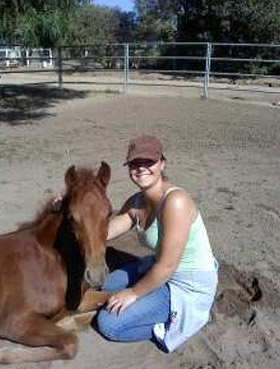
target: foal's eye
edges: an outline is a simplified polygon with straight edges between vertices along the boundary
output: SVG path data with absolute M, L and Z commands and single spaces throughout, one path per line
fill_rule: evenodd
M 74 220 L 74 218 L 71 212 L 70 214 L 69 212 L 68 216 L 68 220 L 71 222 L 75 221 Z

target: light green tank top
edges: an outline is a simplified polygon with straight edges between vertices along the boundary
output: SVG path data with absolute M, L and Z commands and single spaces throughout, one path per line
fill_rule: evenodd
M 176 272 L 199 271 L 215 271 L 214 258 L 209 241 L 206 229 L 201 216 L 199 212 L 196 219 L 192 224 L 188 235 L 188 239 Z M 159 218 L 159 214 L 157 216 L 148 228 L 145 230 L 139 225 L 139 221 L 137 219 L 136 226 L 137 233 L 140 243 L 143 245 L 154 251 L 157 258 L 161 237 L 161 224 Z M 178 188 L 176 187 L 168 189 L 162 201 L 164 201 L 168 193 Z

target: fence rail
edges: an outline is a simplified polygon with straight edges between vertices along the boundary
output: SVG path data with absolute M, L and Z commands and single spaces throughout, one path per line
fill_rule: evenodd
M 210 82 L 212 77 L 219 78 L 223 77 L 234 78 L 280 78 L 280 45 L 272 44 L 229 43 L 191 42 L 174 42 L 162 43 L 150 42 L 148 43 L 119 43 L 71 46 L 65 45 L 55 50 L 31 49 L 24 49 L 19 46 L 0 46 L 0 75 L 4 81 L 4 75 L 27 73 L 43 73 L 52 72 L 57 76 L 56 81 L 61 89 L 65 81 L 65 77 L 67 73 L 94 71 L 95 74 L 114 71 L 119 73 L 121 77 L 118 82 L 125 93 L 132 82 L 130 78 L 133 72 L 160 73 L 164 75 L 168 74 L 172 75 L 177 74 L 184 76 L 198 76 L 202 77 L 202 83 L 203 97 L 208 99 Z

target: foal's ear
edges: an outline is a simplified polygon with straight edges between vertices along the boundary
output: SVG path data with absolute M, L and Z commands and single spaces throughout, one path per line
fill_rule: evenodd
M 107 186 L 110 180 L 111 175 L 111 171 L 110 167 L 106 162 L 102 161 L 101 164 L 101 166 L 98 171 L 97 177 L 100 181 L 104 187 L 108 187 Z
M 74 165 L 73 165 L 69 167 L 65 174 L 65 183 L 67 188 L 71 186 L 75 180 L 76 176 L 76 170 Z

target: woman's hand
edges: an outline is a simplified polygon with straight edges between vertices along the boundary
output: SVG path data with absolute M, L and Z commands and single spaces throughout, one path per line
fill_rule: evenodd
M 63 195 L 62 193 L 58 193 L 53 200 L 51 206 L 52 204 L 52 211 L 55 212 L 60 212 L 62 208 Z
M 111 313 L 115 313 L 120 314 L 130 305 L 136 301 L 138 297 L 135 293 L 132 288 L 128 288 L 114 294 L 109 300 L 107 304 L 107 310 Z

